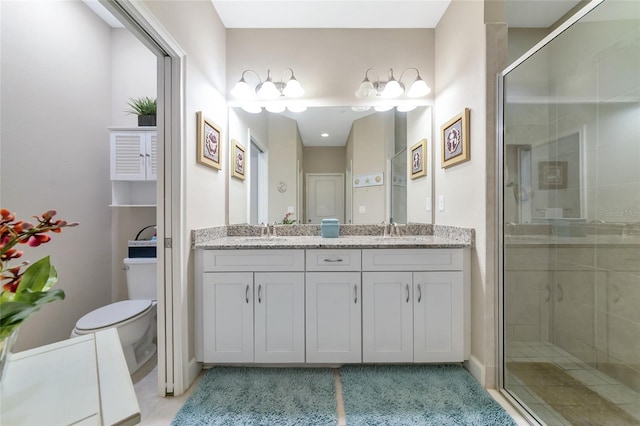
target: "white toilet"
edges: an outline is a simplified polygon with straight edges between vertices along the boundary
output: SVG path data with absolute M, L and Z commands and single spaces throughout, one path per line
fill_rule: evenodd
M 124 262 L 129 299 L 105 306 L 88 313 L 78 320 L 70 337 L 75 337 L 114 327 L 117 328 L 130 375 L 136 371 L 156 353 L 156 346 L 153 342 L 156 332 L 157 275 L 156 268 L 157 258 L 125 258 Z

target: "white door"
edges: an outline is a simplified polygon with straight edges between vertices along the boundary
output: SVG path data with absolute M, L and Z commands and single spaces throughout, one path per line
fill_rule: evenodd
M 358 363 L 362 362 L 361 353 L 361 311 L 360 272 L 308 272 L 306 276 L 306 361 L 313 363 Z
M 340 223 L 344 223 L 344 174 L 306 174 L 307 208 L 307 223 L 320 223 L 323 218 L 337 218 Z
M 304 272 L 274 272 L 272 273 L 255 273 L 254 281 L 255 333 L 255 363 L 304 363 Z
M 414 362 L 464 362 L 464 335 L 463 312 L 464 301 L 462 272 L 414 272 Z
M 412 272 L 362 272 L 362 304 L 363 362 L 413 362 L 413 304 L 411 295 L 412 291 Z
M 253 333 L 254 314 L 253 307 L 253 274 L 249 272 L 242 272 L 238 273 L 205 273 L 203 281 L 202 303 L 208 308 L 203 310 L 203 361 L 209 363 L 226 363 L 253 362 L 254 358 Z

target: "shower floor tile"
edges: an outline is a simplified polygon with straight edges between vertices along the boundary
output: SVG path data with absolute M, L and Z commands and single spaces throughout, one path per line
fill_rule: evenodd
M 518 342 L 513 345 L 509 344 L 505 349 L 507 366 L 506 373 L 507 390 L 511 392 L 543 421 L 548 425 L 597 424 L 640 425 L 640 394 L 627 386 L 620 384 L 616 380 L 548 342 Z

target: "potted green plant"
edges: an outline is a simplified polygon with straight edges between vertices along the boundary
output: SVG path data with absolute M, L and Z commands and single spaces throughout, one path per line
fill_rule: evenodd
M 157 101 L 148 97 L 144 97 L 140 98 L 130 98 L 128 104 L 131 108 L 128 112 L 138 116 L 138 126 L 156 126 Z

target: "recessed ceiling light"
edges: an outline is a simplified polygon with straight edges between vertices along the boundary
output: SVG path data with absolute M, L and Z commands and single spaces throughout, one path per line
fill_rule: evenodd
M 330 137 L 329 136 L 329 134 L 327 133 L 323 133 L 322 132 L 321 137 L 326 138 Z

